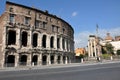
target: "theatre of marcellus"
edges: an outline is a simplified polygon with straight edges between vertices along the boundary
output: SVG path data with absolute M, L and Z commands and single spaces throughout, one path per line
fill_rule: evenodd
M 6 2 L 6 6 L 5 10 L 1 16 L 0 17 L 0 67 L 10 67 L 29 66 L 40 66 L 45 65 L 60 64 L 64 64 L 71 63 L 74 58 L 74 31 L 70 24 L 55 15 L 49 14 L 50 13 L 46 10 L 47 11 L 42 11 L 33 7 L 30 7 L 23 5 L 7 1 Z

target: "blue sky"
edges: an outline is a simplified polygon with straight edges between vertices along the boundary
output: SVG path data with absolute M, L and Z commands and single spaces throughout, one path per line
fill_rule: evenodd
M 95 34 L 96 26 L 97 23 L 99 27 L 99 36 L 103 37 L 104 38 L 107 32 L 110 32 L 113 37 L 119 35 L 120 35 L 120 0 L 9 0 L 9 1 L 21 4 L 28 6 L 34 6 L 34 7 L 44 11 L 44 10 L 48 10 L 50 14 L 52 14 L 56 15 L 60 17 L 69 23 L 74 28 L 75 34 L 74 32 L 75 38 L 75 48 L 82 47 L 86 47 L 87 45 L 88 36 L 92 34 Z M 2 14 L 4 10 L 5 6 L 5 1 L 7 0 L 0 0 L 0 14 Z

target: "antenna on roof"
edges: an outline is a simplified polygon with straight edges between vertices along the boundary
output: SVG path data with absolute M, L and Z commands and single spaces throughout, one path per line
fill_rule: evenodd
M 98 31 L 99 27 L 97 23 L 96 25 L 96 37 L 98 37 Z

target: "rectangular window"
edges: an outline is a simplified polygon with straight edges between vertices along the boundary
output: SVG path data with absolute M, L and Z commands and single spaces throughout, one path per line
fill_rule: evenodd
M 30 18 L 29 17 L 25 17 L 25 24 L 29 24 L 30 22 Z
M 63 27 L 63 35 L 65 33 L 65 29 Z
M 56 31 L 55 30 L 55 26 L 53 24 L 52 26 L 52 32 Z
M 14 14 L 10 14 L 10 15 L 9 19 L 11 24 L 12 23 L 14 22 Z
M 46 24 L 48 23 L 44 22 L 43 23 L 43 28 L 46 29 Z
M 59 32 L 59 27 L 57 25 L 57 32 Z
M 36 28 L 39 28 L 39 23 L 40 25 L 39 21 L 36 20 L 35 25 Z

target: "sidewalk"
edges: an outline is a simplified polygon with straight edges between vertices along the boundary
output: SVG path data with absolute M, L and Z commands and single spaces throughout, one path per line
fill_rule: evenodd
M 36 66 L 32 66 L 18 67 L 10 67 L 0 68 L 0 71 L 16 71 L 27 70 L 40 69 L 45 69 L 56 68 L 69 67 L 73 67 L 77 66 L 75 67 L 80 66 L 87 66 L 92 65 L 105 64 L 116 63 L 120 63 L 120 60 L 104 60 L 101 62 L 94 62 L 90 61 L 81 63 L 77 63 L 63 64 L 58 64 L 48 65 Z

